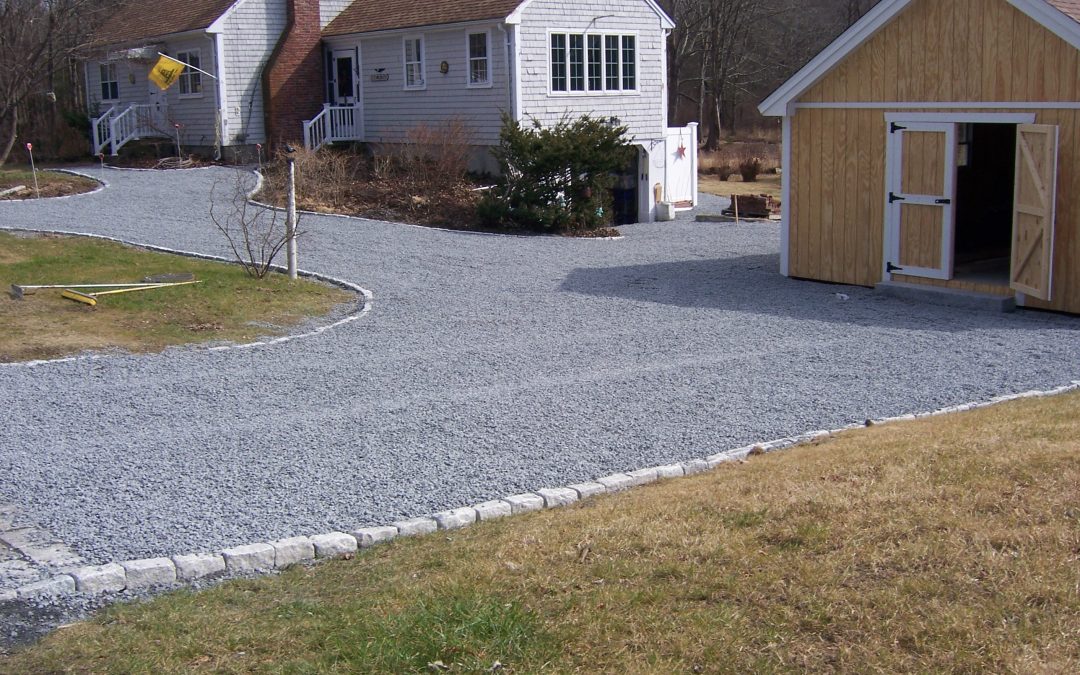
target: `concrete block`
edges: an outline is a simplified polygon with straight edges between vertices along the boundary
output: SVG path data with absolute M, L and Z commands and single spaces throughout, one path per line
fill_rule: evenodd
M 145 559 L 121 562 L 120 565 L 125 569 L 127 580 L 127 588 L 132 589 L 141 589 L 150 587 L 174 584 L 177 579 L 176 566 L 170 558 L 161 558 Z
M 176 570 L 177 578 L 182 581 L 189 581 L 224 574 L 226 570 L 226 564 L 222 555 L 216 554 L 195 554 L 191 555 L 179 555 L 172 558 Z
M 683 468 L 680 464 L 672 464 L 670 465 L 656 467 L 657 475 L 659 479 L 666 479 L 680 477 L 685 475 Z
M 56 576 L 46 580 L 23 586 L 16 590 L 16 598 L 25 599 L 70 595 L 76 592 L 75 579 L 69 575 L 65 574 Z
M 401 521 L 397 521 L 392 524 L 397 528 L 399 536 L 416 536 L 435 532 L 438 528 L 436 521 L 429 517 L 420 517 Z
M 68 572 L 75 581 L 77 592 L 92 594 L 123 591 L 127 586 L 126 571 L 121 565 L 114 563 L 103 565 L 82 567 Z
M 544 498 L 539 495 L 532 493 L 524 493 L 505 497 L 503 500 L 509 503 L 513 514 L 528 512 L 543 509 L 545 504 Z
M 264 543 L 255 543 L 222 550 L 221 554 L 224 559 L 227 570 L 232 573 L 274 569 L 275 551 L 272 545 Z
M 633 486 L 636 486 L 654 482 L 658 479 L 657 469 L 654 467 L 627 472 L 627 474 L 631 479 Z
M 703 459 L 693 459 L 682 463 L 681 465 L 683 469 L 684 475 L 692 475 L 704 472 L 710 469 L 708 462 Z
M 311 560 L 315 558 L 315 551 L 311 540 L 307 537 L 300 536 L 269 542 L 274 550 L 274 559 L 273 566 L 279 570 L 306 560 Z
M 315 558 L 332 558 L 344 556 L 355 553 L 358 547 L 357 539 L 352 535 L 342 532 L 331 532 L 312 536 L 310 539 L 314 547 Z
M 568 505 L 579 500 L 579 495 L 575 490 L 568 488 L 546 488 L 536 491 L 543 498 L 546 509 Z
M 512 511 L 512 507 L 508 502 L 501 500 L 492 500 L 473 506 L 480 521 L 490 520 L 511 515 Z
M 352 536 L 356 538 L 359 548 L 368 548 L 378 543 L 391 540 L 397 537 L 399 533 L 397 527 L 393 526 L 376 526 L 372 527 L 362 528 L 351 532 Z
M 604 485 L 608 492 L 616 492 L 627 489 L 633 486 L 633 481 L 628 474 L 618 473 L 596 479 L 596 482 Z
M 606 493 L 609 488 L 598 482 L 588 481 L 567 486 L 578 494 L 579 499 L 584 499 L 596 495 Z
M 459 508 L 435 513 L 432 517 L 436 521 L 438 529 L 445 530 L 457 529 L 477 522 L 478 517 L 476 510 L 470 507 Z

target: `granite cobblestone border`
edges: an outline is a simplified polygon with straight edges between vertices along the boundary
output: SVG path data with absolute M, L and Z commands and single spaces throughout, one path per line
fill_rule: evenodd
M 238 546 L 211 553 L 199 553 L 78 567 L 11 591 L 0 592 L 0 602 L 6 601 L 78 594 L 97 595 L 129 590 L 170 589 L 203 579 L 220 578 L 281 570 L 296 564 L 351 556 L 357 551 L 399 538 L 452 530 L 508 515 L 562 507 L 596 495 L 613 493 L 659 481 L 702 473 L 726 463 L 744 460 L 749 456 L 787 449 L 821 440 L 839 433 L 869 426 L 902 422 L 983 408 L 1014 400 L 1055 396 L 1080 389 L 1080 379 L 1050 390 L 1035 390 L 993 397 L 988 400 L 956 405 L 927 412 L 867 420 L 831 430 L 816 430 L 793 436 L 748 445 L 680 463 L 640 469 L 561 487 L 541 489 L 395 522 L 389 525 L 363 527 L 349 532 L 334 532 Z
M 358 294 L 361 299 L 356 308 L 343 318 L 328 324 L 315 327 L 309 331 L 246 343 L 201 347 L 206 351 L 214 352 L 270 346 L 314 336 L 360 319 L 371 311 L 373 300 L 372 292 L 353 282 L 307 270 L 297 270 L 298 276 L 323 282 Z M 224 257 L 129 241 L 104 235 L 72 231 L 31 229 L 0 226 L 0 232 L 21 232 L 37 234 L 83 237 L 117 243 L 149 251 L 229 264 L 239 264 L 234 260 Z M 109 354 L 88 354 L 54 359 L 47 359 L 8 363 L 0 363 L 0 368 L 30 367 L 84 360 L 108 358 Z M 279 273 L 287 273 L 287 267 L 272 264 L 269 268 Z

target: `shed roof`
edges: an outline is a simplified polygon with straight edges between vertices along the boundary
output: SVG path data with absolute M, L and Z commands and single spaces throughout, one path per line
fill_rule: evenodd
M 151 2 L 147 0 L 129 0 L 107 19 L 94 35 L 95 43 L 102 45 L 119 44 L 208 28 L 239 0 L 185 0 L 181 2 Z
M 783 116 L 788 114 L 788 107 L 829 72 L 847 56 L 869 39 L 912 3 L 913 0 L 882 0 L 760 104 L 759 109 L 762 114 L 770 116 Z M 1004 0 L 1077 49 L 1080 50 L 1080 0 Z
M 369 32 L 494 19 L 506 19 L 524 0 L 356 0 L 328 25 L 322 33 L 327 36 Z

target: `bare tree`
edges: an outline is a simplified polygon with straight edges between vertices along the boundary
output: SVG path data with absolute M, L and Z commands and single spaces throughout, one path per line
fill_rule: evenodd
M 103 0 L 0 0 L 0 165 L 6 161 L 14 145 L 19 125 L 19 109 L 33 96 L 56 97 L 49 87 L 54 73 L 66 67 L 71 59 L 88 44 L 90 33 L 104 5 Z
M 234 182 L 230 189 L 229 202 L 223 215 L 220 206 L 215 210 L 215 194 L 219 184 L 212 186 L 210 197 L 210 218 L 219 231 L 224 235 L 237 261 L 251 277 L 262 279 L 269 273 L 274 259 L 288 241 L 285 227 L 279 223 L 277 210 L 257 204 L 249 200 L 243 174 L 237 170 Z

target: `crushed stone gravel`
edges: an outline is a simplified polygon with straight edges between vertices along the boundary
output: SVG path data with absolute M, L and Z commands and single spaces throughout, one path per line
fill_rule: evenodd
M 521 492 L 582 482 L 618 472 L 694 459 L 760 440 L 1068 383 L 1080 375 L 1080 318 L 1028 311 L 994 314 L 919 304 L 853 288 L 786 279 L 778 274 L 779 227 L 774 223 L 694 223 L 684 215 L 676 222 L 623 226 L 623 239 L 609 241 L 455 233 L 382 222 L 307 215 L 301 220 L 300 266 L 357 283 L 375 293 L 371 314 L 332 331 L 266 348 L 219 351 L 179 347 L 154 355 L 118 355 L 0 371 L 6 410 L 0 430 L 0 501 L 14 503 L 91 563 L 207 551 L 254 542 L 382 524 Z M 0 204 L 0 224 L 11 227 L 84 231 L 208 254 L 229 255 L 206 207 L 211 185 L 222 200 L 231 188 L 231 169 L 160 172 L 105 171 L 107 190 L 66 200 Z

